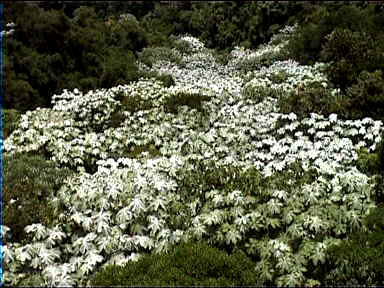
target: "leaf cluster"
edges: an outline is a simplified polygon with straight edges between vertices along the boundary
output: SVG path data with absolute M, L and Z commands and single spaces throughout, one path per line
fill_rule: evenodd
M 18 111 L 14 109 L 5 109 L 3 110 L 2 111 L 2 124 L 3 138 L 6 139 L 13 131 L 17 129 L 18 125 L 18 123 L 21 117 L 21 113 Z
M 27 239 L 24 229 L 27 226 L 34 223 L 41 223 L 50 226 L 57 221 L 57 212 L 49 201 L 64 182 L 73 172 L 66 168 L 59 169 L 55 164 L 50 161 L 45 160 L 41 155 L 35 155 L 31 154 L 18 154 L 11 156 L 5 156 L 3 160 L 3 168 L 4 172 L 3 185 L 4 209 L 3 216 L 5 225 L 11 228 L 11 239 L 7 240 L 14 242 L 21 242 Z
M 129 263 L 124 266 L 109 266 L 97 273 L 91 281 L 92 285 L 114 286 L 118 285 L 143 286 L 168 286 L 172 285 L 191 286 L 199 285 L 208 286 L 235 286 L 254 285 L 257 281 L 252 269 L 253 263 L 244 253 L 239 250 L 230 255 L 216 248 L 210 246 L 205 242 L 192 242 L 179 244 L 167 254 L 162 253 L 142 256 L 138 261 Z
M 191 93 L 180 91 L 182 92 L 178 92 L 174 95 L 170 95 L 172 96 L 168 97 L 164 105 L 165 109 L 166 112 L 171 113 L 178 113 L 178 107 L 181 106 L 187 106 L 200 112 L 203 112 L 204 110 L 202 103 L 209 100 L 210 98 L 209 96 Z
M 14 9 L 15 13 L 7 21 L 16 23 L 14 37 L 4 39 L 5 65 L 10 72 L 7 78 L 7 92 L 4 99 L 4 106 L 9 109 L 13 108 L 22 112 L 40 107 L 51 107 L 51 100 L 53 95 L 65 89 L 72 89 L 77 88 L 85 92 L 91 90 L 102 87 L 108 88 L 139 79 L 138 70 L 135 63 L 136 59 L 134 53 L 140 50 L 147 45 L 145 32 L 140 26 L 137 20 L 128 18 L 123 21 L 114 21 L 110 26 L 97 14 L 94 7 L 81 6 L 75 10 L 72 18 L 68 17 L 63 10 L 45 10 L 32 3 L 7 3 L 6 11 Z
M 384 266 L 381 260 L 384 256 L 383 252 L 384 234 L 384 208 L 380 207 L 372 210 L 365 218 L 364 221 L 368 231 L 361 231 L 350 235 L 347 240 L 342 241 L 339 245 L 332 245 L 328 250 L 329 255 L 333 268 L 327 277 L 325 278 L 323 283 L 327 285 L 333 285 L 336 283 L 345 283 L 351 285 L 380 285 L 384 282 L 383 272 Z
M 333 63 L 329 67 L 327 73 L 329 79 L 336 87 L 341 88 L 343 92 L 350 86 L 356 82 L 359 75 L 364 69 L 370 72 L 383 68 L 383 33 L 378 27 L 384 22 L 382 13 L 373 4 L 365 7 L 357 4 L 351 5 L 340 5 L 327 4 L 325 5 L 314 5 L 311 10 L 307 11 L 306 20 L 302 21 L 300 27 L 295 34 L 291 36 L 288 44 L 285 48 L 289 57 L 303 64 L 311 64 L 320 61 Z

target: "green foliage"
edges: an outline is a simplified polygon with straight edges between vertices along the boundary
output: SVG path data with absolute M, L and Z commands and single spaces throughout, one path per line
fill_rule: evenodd
M 156 80 L 158 80 L 162 82 L 163 86 L 168 88 L 176 84 L 175 83 L 173 76 L 169 74 L 158 74 L 160 75 L 156 76 Z
M 129 112 L 134 113 L 140 111 L 151 109 L 153 106 L 152 102 L 143 98 L 139 95 L 132 96 L 128 95 L 123 98 L 122 103 L 122 109 Z
M 229 52 L 225 50 L 220 51 L 212 49 L 211 51 L 213 56 L 214 57 L 216 62 L 223 65 L 227 65 L 231 58 L 231 56 Z
M 25 112 L 40 107 L 51 107 L 51 97 L 65 89 L 72 89 L 77 88 L 85 92 L 101 87 L 108 88 L 120 84 L 124 84 L 138 79 L 138 71 L 136 66 L 134 53 L 144 48 L 147 44 L 146 34 L 136 19 L 128 17 L 109 25 L 100 18 L 93 7 L 82 6 L 74 11 L 74 17 L 71 19 L 66 16 L 62 10 L 44 10 L 31 3 L 14 3 L 11 8 L 17 11 L 12 17 L 12 21 L 18 24 L 13 37 L 5 40 L 5 69 L 11 71 L 7 79 L 7 91 L 4 101 L 5 108 L 13 108 L 21 112 Z
M 126 118 L 122 112 L 121 109 L 119 109 L 112 113 L 110 118 L 108 121 L 107 126 L 113 128 L 117 128 L 121 126 L 123 122 Z
M 263 66 L 261 61 L 260 57 L 247 57 L 243 59 L 236 64 L 236 68 L 245 74 L 250 71 L 258 70 L 259 69 Z
M 130 14 L 125 14 L 123 18 L 122 15 L 118 21 L 112 21 L 108 26 L 108 31 L 105 35 L 105 40 L 108 47 L 114 46 L 122 48 L 123 51 L 129 50 L 132 51 L 139 51 L 147 46 L 147 37 L 144 30 L 140 25 L 136 18 Z
M 289 57 L 294 60 L 299 62 L 301 64 L 312 64 L 317 60 L 317 56 L 321 50 L 321 39 L 328 33 L 322 30 L 325 28 L 313 23 L 309 23 L 308 25 L 304 26 L 300 26 L 294 34 L 290 38 L 288 44 L 284 48 Z
M 379 120 L 384 120 L 384 80 L 382 71 L 376 70 L 378 71 L 372 72 L 362 71 L 357 79 L 357 83 L 355 84 L 347 90 L 348 102 L 347 116 L 354 119 L 358 118 L 369 117 Z
M 109 158 L 116 159 L 116 160 L 120 158 L 136 158 L 140 157 L 141 153 L 146 152 L 147 152 L 149 157 L 152 158 L 159 156 L 161 156 L 160 150 L 152 143 L 144 145 L 129 145 L 125 146 L 123 150 L 116 153 L 109 153 L 108 156 Z
M 280 113 L 287 113 L 294 112 L 299 117 L 307 117 L 311 113 L 325 114 L 329 114 L 339 112 L 337 98 L 331 94 L 330 90 L 324 87 L 321 83 L 317 82 L 313 82 L 299 87 L 293 91 L 283 96 L 285 97 L 280 97 L 279 101 Z
M 211 98 L 208 96 L 197 94 L 182 92 L 178 92 L 178 93 L 167 98 L 166 102 L 165 103 L 165 111 L 168 113 L 178 113 L 178 107 L 181 106 L 185 106 L 183 105 L 190 107 L 191 109 L 195 109 L 199 111 L 199 112 L 203 112 L 203 108 L 202 103 L 203 101 L 207 101 Z
M 68 169 L 58 169 L 54 163 L 47 161 L 40 155 L 34 155 L 22 154 L 24 155 L 5 156 L 3 161 L 4 167 L 3 189 L 4 213 L 4 225 L 8 226 L 11 230 L 11 242 L 21 242 L 27 239 L 24 229 L 26 226 L 35 223 L 41 223 L 50 227 L 57 219 L 55 208 L 48 201 L 61 186 L 63 181 L 73 173 Z
M 23 279 L 17 284 L 17 287 L 21 286 L 22 287 L 35 287 L 44 286 L 45 281 L 44 277 L 39 274 L 33 274 L 27 276 Z
M 361 71 L 366 70 L 370 72 L 383 68 L 384 61 L 383 54 L 384 49 L 383 35 L 382 31 L 378 29 L 377 24 L 384 22 L 382 13 L 377 13 L 372 5 L 365 7 L 360 7 L 357 5 L 314 5 L 299 28 L 290 38 L 289 42 L 285 49 L 289 57 L 303 64 L 311 64 L 317 61 L 321 61 L 332 62 L 327 72 L 329 78 L 336 87 L 340 87 L 343 91 L 355 82 Z
M 288 79 L 289 75 L 283 71 L 279 71 L 271 74 L 272 75 L 267 76 L 267 79 L 262 79 L 260 82 L 259 79 L 260 75 L 255 78 L 252 76 L 248 76 L 245 78 L 252 79 L 245 86 L 243 89 L 242 94 L 246 99 L 250 99 L 256 101 L 257 104 L 262 101 L 268 97 L 273 97 L 271 98 L 279 99 L 287 94 L 286 90 L 273 84 L 280 84 L 284 82 Z
M 174 248 L 169 254 L 159 254 L 145 255 L 136 262 L 129 263 L 122 267 L 113 265 L 108 266 L 96 274 L 91 281 L 91 285 L 116 286 L 114 285 L 155 286 L 171 286 L 175 285 L 190 286 L 235 286 L 251 285 L 255 284 L 257 280 L 253 272 L 253 263 L 244 253 L 239 250 L 234 253 L 229 255 L 224 252 L 210 246 L 203 242 L 190 243 L 182 243 Z
M 278 84 L 284 83 L 288 78 L 289 76 L 286 72 L 282 71 L 281 71 L 271 74 L 269 78 L 273 83 Z
M 256 102 L 256 103 L 260 103 L 261 102 L 268 97 L 270 97 L 278 99 L 284 94 L 284 90 L 279 88 L 274 88 L 266 86 L 259 86 L 247 85 L 243 90 L 242 94 L 245 98 L 246 99 L 250 99 Z
M 190 45 L 187 40 L 178 39 L 174 37 L 171 37 L 174 35 L 171 35 L 170 40 L 172 43 L 173 48 L 180 52 L 182 54 L 190 55 L 194 52 L 193 51 L 190 46 Z
M 18 121 L 19 121 L 21 117 L 21 113 L 18 111 L 14 109 L 4 109 L 2 112 L 2 116 L 3 134 L 3 138 L 6 139 L 13 131 L 17 129 L 18 125 Z
M 381 170 L 381 166 L 380 159 L 378 153 L 369 153 L 367 148 L 361 148 L 358 152 L 357 168 L 363 173 L 370 175 L 380 174 Z
M 132 81 L 138 80 L 138 69 L 135 64 L 135 58 L 132 52 L 128 51 L 124 52 L 120 49 L 111 47 L 105 57 L 104 61 L 102 65 L 102 71 L 99 86 L 99 88 L 109 88 L 120 85 L 126 84 Z
M 167 73 L 160 72 L 152 70 L 153 71 L 140 71 L 139 74 L 140 78 L 146 78 L 148 79 L 153 78 L 161 82 L 163 86 L 168 88 L 174 85 L 175 85 L 175 81 L 172 75 Z
M 341 119 L 359 119 L 369 117 L 378 120 L 384 120 L 384 80 L 381 71 L 370 72 L 362 71 L 357 79 L 357 83 L 348 88 L 346 93 L 336 91 L 332 92 L 329 88 L 323 87 L 321 83 L 315 82 L 305 86 L 302 86 L 280 98 L 279 103 L 281 113 L 289 113 L 294 111 L 297 116 L 304 117 L 310 113 L 316 113 L 326 115 L 333 113 L 338 114 Z
M 320 54 L 321 58 L 324 62 L 332 62 L 333 64 L 329 66 L 327 73 L 330 80 L 344 90 L 347 87 L 354 83 L 357 77 L 362 70 L 371 70 L 378 63 L 372 64 L 378 60 L 375 54 L 376 41 L 370 35 L 365 32 L 352 32 L 352 30 L 336 28 L 331 34 L 327 36 L 328 41 L 324 45 Z
M 206 47 L 221 50 L 229 49 L 241 44 L 250 47 L 256 47 L 262 43 L 266 43 L 276 31 L 284 25 L 290 16 L 294 15 L 300 11 L 300 4 L 292 3 L 285 5 L 273 2 L 261 3 L 241 3 L 232 1 L 217 3 L 194 3 L 186 10 L 175 7 L 163 7 L 157 4 L 154 10 L 143 18 L 142 24 L 150 36 L 150 45 L 154 46 L 165 45 L 170 35 L 189 34 L 195 37 L 199 37 L 206 45 Z M 178 48 L 188 53 L 188 48 L 186 43 L 177 43 Z M 161 35 L 165 35 L 162 39 Z
M 371 211 L 363 221 L 369 231 L 360 231 L 353 234 L 346 240 L 342 241 L 339 245 L 332 246 L 328 249 L 329 257 L 334 265 L 332 270 L 325 279 L 323 284 L 333 285 L 341 283 L 349 285 L 381 285 L 384 280 L 382 271 L 384 271 L 384 264 L 382 260 L 384 256 L 384 207 L 379 207 Z
M 154 48 L 144 48 L 143 51 L 138 53 L 138 60 L 147 65 L 151 67 L 155 62 L 160 61 L 168 61 L 173 62 L 179 64 L 181 60 L 181 55 L 179 55 L 176 51 L 171 49 L 167 47 L 158 47 Z

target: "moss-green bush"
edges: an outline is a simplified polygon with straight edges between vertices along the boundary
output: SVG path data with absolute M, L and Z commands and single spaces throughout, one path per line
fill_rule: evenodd
M 287 44 L 283 49 L 288 56 L 290 58 L 302 64 L 306 65 L 311 64 L 318 61 L 321 48 L 322 39 L 329 33 L 324 26 L 319 25 L 312 23 L 308 23 L 307 25 L 301 26 L 297 28 L 296 32 L 291 35 Z
M 384 21 L 383 14 L 376 10 L 373 4 L 365 7 L 357 5 L 314 5 L 312 11 L 308 11 L 309 13 L 294 34 L 290 36 L 288 45 L 284 49 L 287 53 L 289 57 L 297 61 L 302 64 L 312 64 L 317 61 L 326 62 L 333 62 L 328 68 L 327 75 L 330 80 L 336 87 L 340 87 L 344 93 L 346 88 L 355 83 L 357 78 L 361 71 L 366 70 L 370 72 L 384 68 L 384 58 L 383 54 L 384 48 L 383 32 L 376 26 Z
M 154 78 L 159 81 L 161 82 L 164 87 L 170 87 L 176 84 L 173 76 L 170 74 L 156 71 L 150 70 L 152 71 L 147 71 L 143 70 L 139 72 L 140 76 L 140 78 L 145 78 L 149 79 Z
M 284 83 L 288 78 L 289 76 L 286 72 L 282 71 L 277 71 L 279 72 L 272 73 L 269 77 L 269 78 L 273 83 L 278 84 Z
M 359 76 L 356 84 L 355 84 L 347 90 L 348 102 L 348 117 L 356 119 L 357 118 L 370 117 L 374 119 L 380 120 L 384 120 L 384 79 L 382 71 L 376 70 L 378 71 L 372 72 L 362 71 Z
M 175 83 L 173 76 L 169 74 L 160 74 L 156 76 L 156 79 L 162 82 L 163 86 L 168 88 L 176 84 Z
M 384 207 L 380 207 L 372 210 L 368 216 L 364 220 L 364 224 L 369 231 L 359 231 L 349 236 L 347 240 L 342 241 L 339 245 L 331 246 L 328 250 L 329 255 L 333 268 L 321 285 L 333 285 L 341 283 L 349 285 L 381 285 L 384 280 L 384 263 L 382 260 L 384 257 Z
M 208 96 L 198 94 L 182 92 L 179 92 L 174 95 L 169 96 L 167 99 L 164 106 L 167 113 L 174 113 L 174 114 L 178 113 L 178 107 L 186 105 L 192 109 L 195 109 L 199 111 L 199 112 L 203 112 L 203 109 L 202 102 L 207 101 L 211 98 Z
M 368 149 L 364 148 L 361 148 L 358 152 L 357 167 L 361 172 L 366 174 L 371 175 L 379 174 L 381 171 L 381 167 L 380 158 L 378 153 L 369 153 Z
M 151 102 L 148 100 L 142 98 L 142 97 L 136 95 L 134 96 L 126 96 L 123 100 L 122 102 L 123 108 L 126 111 L 132 112 L 133 113 L 138 111 L 151 109 L 153 107 Z
M 372 71 L 373 66 L 378 64 L 373 64 L 376 60 L 375 51 L 376 42 L 371 35 L 365 32 L 352 31 L 348 29 L 336 28 L 331 34 L 326 37 L 328 41 L 324 44 L 320 54 L 322 62 L 332 62 L 333 64 L 329 65 L 327 73 L 329 80 L 339 87 L 343 90 L 353 84 L 362 70 Z
M 182 243 L 177 246 L 167 254 L 159 254 L 145 255 L 136 262 L 131 262 L 122 267 L 111 265 L 106 267 L 95 275 L 91 281 L 91 285 L 116 286 L 116 285 L 135 286 L 193 286 L 197 285 L 202 286 L 237 286 L 254 285 L 257 281 L 254 276 L 253 269 L 254 264 L 244 253 L 239 250 L 234 253 L 229 255 L 222 251 L 210 246 L 204 242 L 190 243 Z
M 183 54 L 190 55 L 193 53 L 193 49 L 192 49 L 190 44 L 188 41 L 181 39 L 175 39 L 173 42 L 172 46 L 181 53 Z
M 17 154 L 13 156 L 4 155 L 3 164 L 4 177 L 3 180 L 3 201 L 4 205 L 3 220 L 3 224 L 11 228 L 11 242 L 21 242 L 26 239 L 26 234 L 24 228 L 28 225 L 35 223 L 41 223 L 49 226 L 57 220 L 55 209 L 49 202 L 49 198 L 60 188 L 64 180 L 74 172 L 66 168 L 62 169 L 57 168 L 54 163 L 47 161 L 40 155 L 28 155 L 28 153 L 21 155 Z
M 293 112 L 300 117 L 304 117 L 310 113 L 315 113 L 327 115 L 334 113 L 338 114 L 341 119 L 358 119 L 370 117 L 376 120 L 384 120 L 384 79 L 381 71 L 370 72 L 362 71 L 357 79 L 357 83 L 348 88 L 346 92 L 332 90 L 327 87 L 323 87 L 321 83 L 315 82 L 305 86 L 300 87 L 293 91 L 280 97 L 279 104 L 280 112 L 285 113 Z
M 128 18 L 124 21 L 108 23 L 97 14 L 94 8 L 82 5 L 73 9 L 73 16 L 68 17 L 63 10 L 44 10 L 35 3 L 9 3 L 4 7 L 9 17 L 8 22 L 17 23 L 17 28 L 13 36 L 4 39 L 5 65 L 7 71 L 11 71 L 7 78 L 7 92 L 4 98 L 4 107 L 11 109 L 16 109 L 22 113 L 40 107 L 51 107 L 51 97 L 65 89 L 71 90 L 77 88 L 85 92 L 99 88 L 108 88 L 138 79 L 134 53 L 141 50 L 147 46 L 146 34 L 138 22 Z M 30 37 L 31 33 L 40 37 Z
M 335 96 L 333 96 L 329 89 L 325 87 L 319 82 L 313 82 L 303 86 L 301 86 L 291 92 L 286 94 L 282 97 L 280 97 L 279 101 L 280 113 L 288 113 L 293 112 L 299 117 L 307 117 L 310 113 L 327 114 L 338 112 L 337 108 L 339 105 Z
M 249 99 L 255 101 L 255 103 L 259 103 L 261 102 L 268 97 L 271 97 L 276 99 L 280 99 L 284 94 L 285 93 L 283 89 L 278 88 L 274 88 L 266 86 L 260 86 L 246 85 L 243 90 L 242 93 L 245 99 Z
M 19 121 L 21 117 L 21 113 L 18 111 L 14 109 L 4 109 L 2 112 L 3 138 L 6 139 L 18 126 L 18 121 Z
M 158 61 L 169 61 L 178 64 L 181 62 L 181 55 L 174 50 L 170 48 L 166 47 L 154 47 L 156 48 L 147 47 L 142 50 L 142 52 L 138 52 L 138 60 L 147 65 L 151 68 L 153 64 Z
M 214 58 L 216 62 L 223 65 L 227 65 L 230 60 L 231 60 L 231 56 L 230 52 L 229 52 L 225 50 L 219 51 L 212 49 L 210 49 Z
M 117 153 L 110 153 L 109 152 L 108 157 L 116 160 L 120 158 L 138 158 L 143 152 L 147 152 L 149 157 L 153 158 L 154 157 L 161 156 L 160 150 L 152 143 L 149 144 L 143 145 L 129 145 L 125 146 L 122 150 Z
M 139 79 L 139 75 L 137 66 L 135 64 L 135 57 L 131 51 L 125 51 L 119 48 L 111 47 L 106 54 L 104 60 L 102 64 L 102 70 L 101 75 L 99 81 L 99 87 L 104 88 L 109 88 L 120 85 L 127 84 L 132 81 L 135 81 Z

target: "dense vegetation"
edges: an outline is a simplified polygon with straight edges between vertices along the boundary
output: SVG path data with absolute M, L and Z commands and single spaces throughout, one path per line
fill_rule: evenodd
M 5 36 L 5 90 L 3 119 L 4 143 L 3 165 L 4 223 L 4 254 L 5 282 L 11 285 L 172 285 L 351 285 L 360 284 L 377 285 L 383 283 L 384 203 L 384 56 L 384 13 L 381 5 L 316 4 L 267 2 L 228 2 L 206 3 L 178 2 L 177 6 L 156 4 L 152 1 L 134 5 L 126 3 L 89 5 L 62 3 L 6 3 L 5 21 L 15 23 L 14 32 Z

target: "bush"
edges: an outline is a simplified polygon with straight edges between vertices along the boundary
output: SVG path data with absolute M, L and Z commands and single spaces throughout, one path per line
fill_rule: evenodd
M 135 64 L 135 57 L 131 51 L 124 51 L 118 48 L 113 48 L 111 47 L 108 51 L 105 61 L 102 65 L 102 71 L 99 84 L 99 88 L 109 88 L 129 83 L 129 82 L 138 80 L 139 75 L 137 66 Z
M 151 68 L 153 64 L 158 61 L 166 61 L 175 62 L 173 63 L 179 64 L 181 60 L 181 55 L 176 51 L 170 48 L 164 47 L 158 47 L 154 48 L 144 48 L 143 51 L 138 53 L 138 60 L 147 65 Z
M 289 113 L 294 111 L 298 117 L 307 117 L 311 113 L 323 114 L 327 114 L 336 113 L 338 105 L 335 98 L 332 94 L 330 90 L 322 86 L 322 84 L 318 82 L 313 82 L 305 86 L 300 87 L 289 93 L 285 97 L 280 97 L 279 101 L 280 113 Z
M 7 80 L 7 92 L 4 99 L 4 106 L 9 109 L 14 109 L 23 112 L 41 107 L 51 107 L 51 97 L 64 89 L 72 89 L 77 88 L 85 92 L 102 87 L 107 88 L 133 81 L 138 79 L 134 53 L 143 49 L 147 44 L 146 34 L 134 18 L 129 17 L 109 25 L 96 13 L 94 7 L 81 6 L 74 11 L 74 18 L 68 18 L 63 11 L 49 10 L 45 11 L 34 4 L 26 3 L 15 3 L 6 8 L 8 14 L 13 8 L 17 13 L 11 13 L 9 22 L 17 23 L 14 35 L 5 39 L 5 66 L 7 71 L 11 71 Z M 31 33 L 40 37 L 30 37 Z
M 108 157 L 113 159 L 116 160 L 120 158 L 139 158 L 142 152 L 147 152 L 149 157 L 152 158 L 159 156 L 161 156 L 161 152 L 160 151 L 154 144 L 155 143 L 149 143 L 151 144 L 141 145 L 126 145 L 122 150 L 117 153 L 110 153 L 109 152 Z
M 363 231 L 357 232 L 349 236 L 348 240 L 343 241 L 338 245 L 332 246 L 328 249 L 329 257 L 334 265 L 332 270 L 321 285 L 334 285 L 340 283 L 351 285 L 381 285 L 384 280 L 383 272 L 384 270 L 384 263 L 382 260 L 384 257 L 384 207 L 373 209 L 368 216 L 364 219 L 364 223 L 369 231 Z
M 242 93 L 245 98 L 246 99 L 250 99 L 256 102 L 256 103 L 260 103 L 261 102 L 268 97 L 270 97 L 278 99 L 284 94 L 284 90 L 279 88 L 275 88 L 264 86 L 260 86 L 246 85 L 244 88 Z
M 14 109 L 4 109 L 2 115 L 3 135 L 4 139 L 6 139 L 13 131 L 17 129 L 18 125 L 18 121 L 19 121 L 21 117 L 21 113 L 18 111 Z
M 380 158 L 378 153 L 369 153 L 367 148 L 363 148 L 358 151 L 358 159 L 356 165 L 359 170 L 363 173 L 370 175 L 380 174 L 379 173 L 381 172 L 381 167 Z
M 325 62 L 332 62 L 327 72 L 329 80 L 340 87 L 343 90 L 354 83 L 360 72 L 364 69 L 370 70 L 371 62 L 374 61 L 375 56 L 373 52 L 376 43 L 371 36 L 364 32 L 353 32 L 348 29 L 344 29 L 336 28 L 331 34 L 326 37 L 327 41 L 324 45 L 320 54 L 321 56 L 321 60 Z
M 185 40 L 181 39 L 175 39 L 172 46 L 178 51 L 182 54 L 190 55 L 191 54 L 194 52 L 189 42 Z
M 299 27 L 295 33 L 291 35 L 287 44 L 284 48 L 286 55 L 290 58 L 304 65 L 310 65 L 319 60 L 319 54 L 321 50 L 322 39 L 329 33 L 324 26 L 319 25 L 312 23 L 310 23 L 304 26 Z
M 155 77 L 155 79 L 161 81 L 163 85 L 163 86 L 168 88 L 176 84 L 175 83 L 173 76 L 169 74 L 160 74 Z
M 175 285 L 190 286 L 200 285 L 207 286 L 234 286 L 253 285 L 258 282 L 253 271 L 253 262 L 242 252 L 238 249 L 234 254 L 229 255 L 224 252 L 210 246 L 204 243 L 182 243 L 176 247 L 168 254 L 161 254 L 145 255 L 136 262 L 129 263 L 122 267 L 111 265 L 106 267 L 95 275 L 91 281 L 91 285 L 95 285 L 112 286 L 116 285 L 137 286 L 171 286 Z
M 50 227 L 57 219 L 54 206 L 48 201 L 60 187 L 65 179 L 73 173 L 68 169 L 58 169 L 53 162 L 47 161 L 40 155 L 34 155 L 32 153 L 12 156 L 5 156 L 3 160 L 4 168 L 3 188 L 4 210 L 4 222 L 3 224 L 11 228 L 11 242 L 15 242 L 22 243 L 26 238 L 26 234 L 24 228 L 28 225 L 35 223 L 41 223 Z
M 384 120 L 384 80 L 382 71 L 376 70 L 378 71 L 372 72 L 362 71 L 359 76 L 357 80 L 357 84 L 355 84 L 347 90 L 348 101 L 348 105 L 347 109 L 349 118 L 357 118 L 370 117 L 379 120 Z
M 165 103 L 165 111 L 168 113 L 174 113 L 174 114 L 178 113 L 178 107 L 184 105 L 189 107 L 192 109 L 196 109 L 200 112 L 203 112 L 202 102 L 205 101 L 209 101 L 210 97 L 198 94 L 189 93 L 183 92 L 178 92 L 177 94 L 173 95 L 172 95 L 168 98 L 167 99 Z

